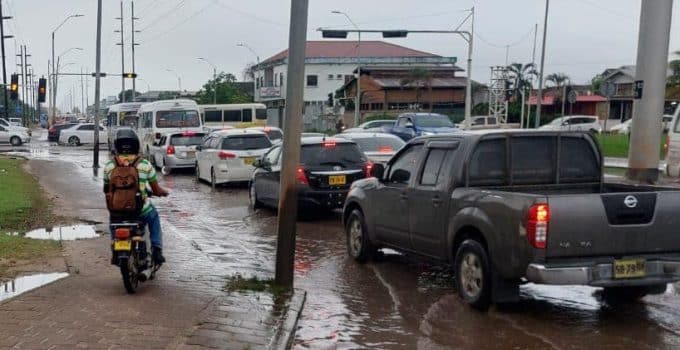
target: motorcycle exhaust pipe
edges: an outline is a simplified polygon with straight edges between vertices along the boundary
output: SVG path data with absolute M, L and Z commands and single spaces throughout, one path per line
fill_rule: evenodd
M 151 275 L 151 271 L 150 269 L 146 269 L 142 271 L 141 272 L 138 277 L 138 278 L 140 282 L 144 282 L 150 279 Z

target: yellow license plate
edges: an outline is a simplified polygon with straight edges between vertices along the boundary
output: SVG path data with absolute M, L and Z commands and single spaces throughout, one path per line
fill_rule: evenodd
M 243 158 L 243 161 L 245 165 L 252 165 L 254 163 L 255 159 L 256 158 L 250 157 L 246 158 Z
M 346 183 L 346 176 L 344 175 L 331 175 L 333 176 L 329 176 L 328 183 L 329 181 L 329 185 L 345 185 Z
M 117 251 L 130 251 L 131 249 L 131 241 L 126 241 L 120 240 L 122 241 L 115 241 L 114 244 L 114 250 Z
M 629 278 L 635 278 L 644 277 L 646 273 L 646 261 L 642 259 L 630 259 L 628 260 L 615 260 L 613 268 L 614 278 L 618 279 Z

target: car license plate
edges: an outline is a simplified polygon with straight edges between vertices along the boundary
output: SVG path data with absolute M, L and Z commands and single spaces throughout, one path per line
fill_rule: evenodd
M 627 260 L 615 260 L 613 268 L 614 270 L 614 278 L 618 279 L 629 278 L 635 278 L 644 277 L 646 273 L 646 261 L 642 259 L 631 259 Z
M 248 158 L 243 158 L 243 161 L 245 165 L 252 165 L 254 163 L 255 159 L 254 157 L 246 157 Z
M 195 151 L 189 151 L 185 152 L 185 158 L 188 157 L 195 157 Z
M 114 242 L 114 250 L 117 251 L 130 251 L 131 249 L 131 241 L 127 240 L 119 240 Z
M 344 175 L 330 175 L 328 181 L 329 185 L 345 185 L 346 183 L 346 176 Z

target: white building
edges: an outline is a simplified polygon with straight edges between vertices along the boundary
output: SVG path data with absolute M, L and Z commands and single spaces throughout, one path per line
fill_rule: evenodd
M 305 72 L 305 85 L 304 98 L 305 102 L 304 123 L 307 128 L 318 128 L 319 116 L 327 114 L 332 110 L 328 104 L 329 96 L 351 79 L 359 63 L 363 65 L 376 64 L 404 65 L 441 64 L 451 65 L 456 63 L 456 57 L 444 57 L 381 41 L 308 41 L 306 47 Z M 266 104 L 268 108 L 268 124 L 278 125 L 284 113 L 286 90 L 286 80 L 288 57 L 288 49 L 277 54 L 252 67 L 255 84 L 254 101 Z

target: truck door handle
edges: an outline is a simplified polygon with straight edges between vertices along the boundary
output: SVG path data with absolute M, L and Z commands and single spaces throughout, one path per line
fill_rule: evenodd
M 443 201 L 438 197 L 433 197 L 435 198 L 431 198 L 433 199 L 431 200 L 434 206 L 437 206 L 443 203 Z
M 401 193 L 400 195 L 400 199 L 402 200 L 406 200 L 408 199 L 408 195 L 405 193 Z

